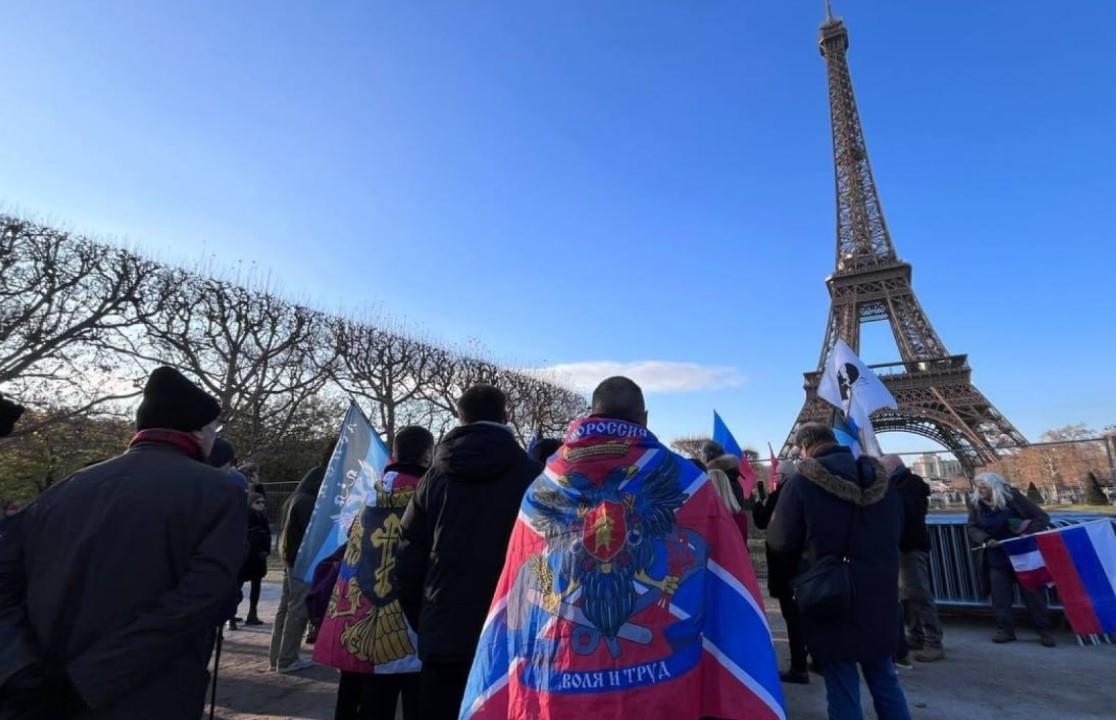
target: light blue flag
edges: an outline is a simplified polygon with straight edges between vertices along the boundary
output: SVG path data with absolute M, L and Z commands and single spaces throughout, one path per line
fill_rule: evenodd
M 723 420 L 715 409 L 714 414 L 713 440 L 722 446 L 726 453 L 736 456 L 738 458 L 742 457 L 743 453 L 741 448 Z
M 339 433 L 338 441 L 330 460 L 305 534 L 293 567 L 293 575 L 311 583 L 314 570 L 321 561 L 333 553 L 346 542 L 351 522 L 362 510 L 367 499 L 375 497 L 373 488 L 388 462 L 390 452 L 357 405 L 353 402 L 348 410 Z

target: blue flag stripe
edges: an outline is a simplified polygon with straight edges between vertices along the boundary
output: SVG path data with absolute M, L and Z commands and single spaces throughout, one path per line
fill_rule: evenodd
M 1062 537 L 1076 568 L 1083 585 L 1088 593 L 1095 613 L 1104 632 L 1116 632 L 1116 596 L 1085 527 L 1077 527 L 1061 532 Z
M 704 634 L 719 650 L 767 691 L 773 698 L 782 699 L 782 690 L 776 664 L 772 662 L 773 650 L 770 645 L 770 635 L 764 618 L 758 616 L 752 604 L 715 574 L 706 571 L 706 590 L 708 594 L 705 610 Z
M 477 653 L 483 672 L 471 672 L 461 708 L 460 716 L 463 720 L 473 715 L 473 705 L 480 699 L 486 699 L 495 690 L 507 683 L 506 675 L 510 672 L 509 644 L 507 633 L 506 607 L 498 611 L 485 628 L 479 640 Z
M 1022 555 L 1032 553 L 1038 551 L 1037 541 L 1033 537 L 1027 536 L 1019 539 L 1004 543 L 1002 546 L 1008 555 Z

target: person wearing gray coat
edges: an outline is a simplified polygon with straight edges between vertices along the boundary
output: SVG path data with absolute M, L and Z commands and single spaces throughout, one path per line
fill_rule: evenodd
M 220 404 L 176 371 L 163 366 L 151 374 L 137 416 L 137 432 L 125 454 L 82 470 L 46 491 L 4 528 L 0 541 L 0 719 L 104 720 L 154 718 L 165 720 L 197 720 L 202 714 L 209 676 L 206 670 L 223 612 L 234 599 L 248 521 L 242 493 L 205 462 L 216 436 Z

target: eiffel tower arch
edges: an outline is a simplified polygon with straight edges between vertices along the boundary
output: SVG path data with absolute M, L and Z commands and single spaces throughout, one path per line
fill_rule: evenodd
M 816 371 L 805 373 L 806 401 L 785 443 L 783 455 L 791 451 L 795 431 L 807 422 L 829 422 L 833 407 L 817 396 L 817 387 L 838 337 L 859 353 L 861 324 L 888 321 L 901 358 L 898 362 L 871 366 L 896 398 L 899 409 L 874 412 L 871 418 L 877 432 L 910 432 L 932 439 L 952 451 L 968 473 L 996 459 L 998 449 L 1025 446 L 1028 441 L 972 383 L 967 356 L 950 354 L 922 308 L 912 287 L 912 267 L 897 256 L 885 219 L 870 164 L 847 63 L 848 33 L 842 20 L 833 16 L 827 4 L 827 17 L 819 29 L 819 49 L 826 62 L 835 172 L 837 223 L 835 271 L 826 281 L 831 301 L 826 333 Z

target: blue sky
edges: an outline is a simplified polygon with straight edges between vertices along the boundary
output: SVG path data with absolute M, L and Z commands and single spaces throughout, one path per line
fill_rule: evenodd
M 816 364 L 829 300 L 822 280 L 834 268 L 834 200 L 824 65 L 815 47 L 822 2 L 641 2 L 299 3 L 8 3 L 1 10 L 0 206 L 137 247 L 168 260 L 256 265 L 296 298 L 329 309 L 377 308 L 448 344 L 478 338 L 496 360 L 516 366 L 573 364 L 583 377 L 636 362 L 663 392 L 650 393 L 652 427 L 665 437 L 709 431 L 714 405 L 745 444 L 780 443 L 802 402 L 801 373 Z M 1029 437 L 1065 423 L 1114 424 L 1116 161 L 1115 4 L 1102 0 L 1065 4 L 955 0 L 915 3 L 837 0 L 851 33 L 850 65 L 882 201 L 899 254 L 914 265 L 916 291 L 950 351 L 970 354 L 976 383 Z M 896 359 L 880 326 L 870 326 L 861 352 L 870 363 Z M 883 436 L 885 448 L 924 447 L 910 437 Z

